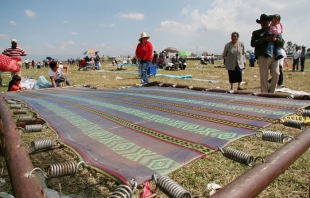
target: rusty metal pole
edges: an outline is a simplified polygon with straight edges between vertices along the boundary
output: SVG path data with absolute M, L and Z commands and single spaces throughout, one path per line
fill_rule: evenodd
M 247 198 L 254 197 L 262 191 L 273 181 L 282 173 L 293 163 L 305 152 L 307 151 L 310 146 L 310 127 L 295 137 L 295 139 L 287 143 L 278 149 L 272 154 L 265 158 L 266 163 L 257 164 L 249 170 L 235 180 L 230 183 L 210 197 L 215 198 Z
M 1 145 L 3 153 L 11 180 L 12 187 L 14 191 L 14 197 L 19 198 L 44 198 L 44 192 L 39 183 L 38 179 L 34 174 L 30 177 L 28 177 L 28 173 L 34 168 L 29 157 L 27 149 L 25 147 L 18 130 L 16 130 L 16 125 L 8 108 L 5 101 L 1 95 L 0 98 L 0 115 L 1 119 L 0 123 Z

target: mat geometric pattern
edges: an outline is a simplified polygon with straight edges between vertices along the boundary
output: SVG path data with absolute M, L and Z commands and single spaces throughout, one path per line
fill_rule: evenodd
M 151 179 L 152 174 L 165 175 L 218 148 L 223 147 L 233 141 L 245 136 L 254 135 L 257 130 L 265 127 L 288 115 L 293 114 L 299 109 L 310 105 L 309 101 L 274 98 L 267 98 L 235 94 L 220 93 L 201 91 L 195 91 L 188 89 L 156 87 L 139 87 L 105 91 L 79 87 L 72 88 L 62 88 L 42 90 L 35 90 L 20 92 L 9 92 L 2 94 L 5 98 L 22 100 L 43 118 L 48 121 L 50 125 L 58 134 L 59 140 L 64 142 L 81 155 L 84 161 L 91 165 L 100 169 L 106 174 L 120 182 L 125 183 L 134 178 L 140 183 Z

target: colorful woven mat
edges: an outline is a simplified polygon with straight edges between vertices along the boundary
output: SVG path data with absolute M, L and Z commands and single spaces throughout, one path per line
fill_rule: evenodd
M 43 118 L 48 121 L 51 126 L 58 134 L 59 140 L 64 142 L 80 154 L 87 163 L 98 168 L 114 179 L 125 183 L 134 178 L 140 183 L 150 180 L 153 174 L 166 175 L 200 157 L 228 144 L 233 141 L 245 136 L 254 135 L 256 131 L 269 125 L 288 115 L 294 114 L 299 109 L 310 105 L 309 101 L 294 100 L 279 98 L 267 98 L 235 94 L 220 93 L 163 87 L 137 87 L 107 91 L 91 89 L 80 87 L 61 88 L 42 90 L 35 90 L 20 92 L 10 92 L 1 94 L 8 99 L 15 99 L 23 101 Z

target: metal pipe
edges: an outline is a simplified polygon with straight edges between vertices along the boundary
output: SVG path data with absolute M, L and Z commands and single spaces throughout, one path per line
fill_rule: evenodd
M 33 174 L 32 176 L 28 177 L 28 173 L 34 168 L 29 157 L 27 149 L 24 146 L 24 144 L 19 134 L 19 130 L 16 130 L 17 126 L 12 118 L 12 116 L 7 107 L 4 99 L 0 95 L 0 115 L 1 119 L 0 123 L 1 143 L 2 151 L 3 151 L 11 181 L 12 186 L 14 193 L 14 197 L 19 198 L 44 198 L 44 192 L 40 185 L 37 177 Z
M 272 154 L 265 158 L 266 163 L 257 164 L 249 170 L 239 177 L 227 185 L 222 189 L 209 197 L 216 198 L 222 198 L 226 197 L 235 198 L 247 198 L 254 197 L 262 191 L 273 181 L 282 173 L 293 163 L 305 152 L 307 151 L 310 146 L 310 127 L 295 137 L 295 139 L 287 143 L 278 149 Z
M 41 124 L 45 124 L 46 122 L 44 120 L 40 119 L 35 119 L 35 120 L 27 122 L 19 122 L 17 123 L 17 127 L 23 127 L 24 129 L 25 125 L 26 125 Z

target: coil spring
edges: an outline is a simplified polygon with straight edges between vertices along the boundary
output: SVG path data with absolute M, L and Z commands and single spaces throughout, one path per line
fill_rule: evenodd
M 262 159 L 262 162 L 265 163 L 265 161 L 263 157 L 259 156 L 254 159 L 254 157 L 250 154 L 228 147 L 225 151 L 225 153 L 220 147 L 219 149 L 222 154 L 226 157 L 233 160 L 246 165 L 251 166 L 255 163 L 257 159 Z
M 186 190 L 174 181 L 167 176 L 162 176 L 158 178 L 157 177 L 156 175 L 153 175 L 153 177 L 158 188 L 163 192 L 170 198 L 191 198 L 191 194 Z
M 25 125 L 25 132 L 41 132 L 42 130 L 42 125 L 40 124 L 35 124 L 33 125 Z
M 34 171 L 39 170 L 45 178 L 51 178 L 64 176 L 73 175 L 77 173 L 78 171 L 84 169 L 81 167 L 80 169 L 81 164 L 85 164 L 85 162 L 84 161 L 80 161 L 76 166 L 74 162 L 66 162 L 53 164 L 49 165 L 47 174 L 44 173 L 40 168 L 36 168 L 32 169 L 28 175 L 28 177 L 30 177 Z
M 282 144 L 284 143 L 284 139 L 288 138 L 289 141 L 295 138 L 291 136 L 286 136 L 282 133 L 281 132 L 265 131 L 260 131 L 258 132 L 262 132 L 262 140 L 272 142 L 282 143 Z M 257 134 L 256 135 L 258 138 Z
M 132 198 L 133 195 L 135 190 L 136 190 L 137 186 L 137 182 L 133 179 L 131 180 L 133 184 L 132 185 L 131 183 L 132 187 L 126 186 L 128 185 L 123 185 L 123 184 L 118 186 L 115 190 L 110 197 L 111 198 Z
M 17 104 L 17 101 L 13 100 L 9 100 L 11 99 L 7 100 L 7 103 L 10 104 Z
M 13 113 L 14 114 L 26 114 L 27 113 L 27 109 L 16 109 L 18 110 L 14 110 Z
M 49 165 L 47 173 L 47 177 L 49 178 L 53 178 L 57 177 L 73 175 L 75 174 L 80 170 L 82 170 L 79 167 L 81 163 L 85 163 L 83 162 L 79 162 L 76 166 L 74 162 L 64 162 L 62 163 L 58 163 Z
M 34 117 L 33 116 L 25 115 L 20 115 L 17 120 L 17 122 L 30 122 L 34 120 Z
M 10 104 L 10 108 L 13 109 L 21 109 L 21 106 L 23 105 L 19 104 Z
M 31 151 L 35 151 L 43 149 L 49 149 L 53 147 L 53 143 L 50 139 L 46 138 L 42 138 L 44 139 L 39 139 L 31 142 L 31 147 L 30 145 Z
M 310 110 L 303 110 L 301 113 L 302 116 L 305 117 L 310 117 Z
M 300 129 L 305 129 L 305 124 L 301 121 L 289 119 L 285 119 L 284 121 L 280 121 L 282 122 L 284 126 L 287 126 Z

